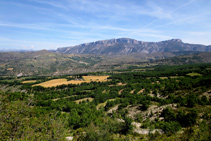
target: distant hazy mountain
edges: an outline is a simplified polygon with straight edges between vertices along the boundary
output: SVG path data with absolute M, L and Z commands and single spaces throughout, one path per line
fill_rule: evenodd
M 18 49 L 20 50 L 14 49 L 0 49 L 0 52 L 26 52 L 33 51 L 35 50 L 30 50 Z
M 194 44 L 183 43 L 180 39 L 173 39 L 165 41 L 155 42 L 148 42 L 138 41 L 133 39 L 127 38 L 118 38 L 120 39 L 115 39 L 98 41 L 89 43 L 87 43 L 71 47 L 67 47 L 59 48 L 58 47 L 57 52 L 67 54 L 86 54 L 107 55 L 125 55 L 133 53 L 142 53 L 149 54 L 147 53 L 166 52 L 175 52 L 173 53 L 180 52 L 185 52 L 189 51 L 198 52 L 206 52 L 211 51 L 211 46 L 200 45 Z

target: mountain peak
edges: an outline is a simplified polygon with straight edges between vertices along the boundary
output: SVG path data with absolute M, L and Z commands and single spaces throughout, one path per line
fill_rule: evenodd
M 198 45 L 192 44 L 187 44 L 183 43 L 181 39 L 172 39 L 164 41 L 158 42 L 144 42 L 129 38 L 117 38 L 119 39 L 102 40 L 90 43 L 87 43 L 79 45 L 73 47 L 63 48 L 59 48 L 58 47 L 57 52 L 68 54 L 85 54 L 106 55 L 122 55 L 134 53 L 147 53 L 166 52 L 173 52 L 194 51 L 198 51 L 202 52 L 211 51 L 211 46 Z
M 134 43 L 138 43 L 138 41 L 134 39 L 128 38 L 118 38 L 116 39 L 102 40 L 90 43 L 93 44 L 104 44 L 108 43 L 108 44 L 123 43 L 129 43 L 133 44 Z
M 171 41 L 175 42 L 179 42 L 178 43 L 183 41 L 180 39 L 171 39 Z

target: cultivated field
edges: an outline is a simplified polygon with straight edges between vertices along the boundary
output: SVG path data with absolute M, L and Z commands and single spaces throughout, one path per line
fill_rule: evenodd
M 85 82 L 87 81 L 75 80 L 67 81 L 67 79 L 55 79 L 51 80 L 38 84 L 32 86 L 38 86 L 49 87 L 53 87 L 65 84 L 65 85 L 72 84 L 80 84 L 84 82 Z
M 67 79 L 55 79 L 51 80 L 41 83 L 40 83 L 32 86 L 36 86 L 49 87 L 53 87 L 65 84 L 65 85 L 72 84 L 80 84 L 86 82 L 86 83 L 90 83 L 92 81 L 96 81 L 103 82 L 108 80 L 106 79 L 110 76 L 83 76 L 83 79 L 85 80 L 75 80 L 67 81 Z
M 99 82 L 107 81 L 107 78 L 110 76 L 83 76 L 83 79 L 86 81 L 101 81 Z

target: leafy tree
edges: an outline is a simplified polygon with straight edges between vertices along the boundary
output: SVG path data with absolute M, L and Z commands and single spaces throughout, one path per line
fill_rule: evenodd
M 164 109 L 161 115 L 164 117 L 165 121 L 170 122 L 171 121 L 175 121 L 176 119 L 176 115 L 173 111 L 173 110 L 168 107 L 169 108 Z
M 175 133 L 181 129 L 181 127 L 179 123 L 174 121 L 170 121 L 172 122 L 161 122 L 159 126 L 160 126 L 160 127 L 164 132 L 168 134 L 172 134 Z
M 207 98 L 207 96 L 202 96 L 201 99 L 202 105 L 205 105 L 209 103 L 209 102 Z
M 1 94 L 0 97 L 0 126 L 1 124 L 0 131 L 0 140 L 64 140 L 65 134 L 68 132 L 65 128 L 66 124 L 64 120 L 61 118 L 56 116 L 57 113 L 53 112 L 44 111 L 44 109 L 40 109 L 36 107 L 29 107 L 30 103 L 26 103 L 22 101 L 9 102 L 8 97 L 4 95 Z
M 125 115 L 123 119 L 125 124 L 123 128 L 123 132 L 124 134 L 131 133 L 133 129 L 132 121 L 133 120 Z

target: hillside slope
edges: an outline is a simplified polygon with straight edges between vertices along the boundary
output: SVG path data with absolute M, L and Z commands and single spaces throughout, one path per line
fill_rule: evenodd
M 159 64 L 177 65 L 179 64 L 202 63 L 211 63 L 211 52 L 193 54 L 178 56 L 177 57 L 178 53 L 174 53 L 162 52 L 145 54 L 143 53 L 134 53 L 126 55 L 105 56 L 101 55 L 81 54 L 65 54 L 57 53 L 45 50 L 40 51 L 32 52 L 4 52 L 0 53 L 0 76 L 17 76 L 40 75 L 59 75 L 74 74 L 92 72 L 111 70 L 117 70 L 126 69 L 132 66 L 141 66 L 149 64 L 150 62 L 154 65 Z
M 100 61 L 102 57 L 100 57 L 93 55 L 69 55 L 57 53 L 45 50 L 41 50 L 43 51 L 29 52 L 4 52 L 0 53 L 0 75 L 24 76 L 27 75 L 58 75 L 67 74 L 80 73 L 94 71 L 98 71 L 94 68 L 92 68 L 92 66 Z
M 166 64 L 171 65 L 179 65 L 186 64 L 201 63 L 211 63 L 211 52 L 205 52 L 203 53 L 199 53 L 187 55 L 179 56 L 163 59 L 159 59 L 154 61 L 156 63 Z

